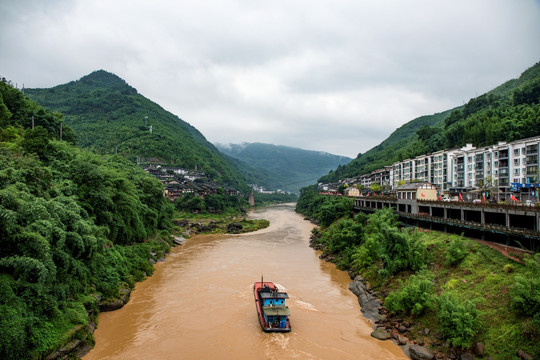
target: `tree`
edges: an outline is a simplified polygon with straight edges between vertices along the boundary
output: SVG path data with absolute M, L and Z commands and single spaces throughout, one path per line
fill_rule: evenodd
M 436 135 L 440 133 L 442 130 L 438 128 L 430 127 L 430 126 L 426 124 L 421 129 L 416 132 L 419 140 L 425 142 L 426 142 Z
M 23 149 L 28 153 L 34 153 L 41 157 L 43 157 L 46 147 L 49 142 L 50 136 L 48 132 L 43 126 L 37 126 L 33 129 L 27 129 L 24 134 L 22 144 Z
M 370 186 L 370 190 L 375 193 L 380 193 L 382 189 L 381 185 L 380 185 L 377 183 L 372 183 Z

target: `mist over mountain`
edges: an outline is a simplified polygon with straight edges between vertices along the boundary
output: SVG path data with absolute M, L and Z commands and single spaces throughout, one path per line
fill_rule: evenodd
M 298 148 L 278 145 L 259 143 L 249 143 L 245 142 L 240 144 L 215 144 L 220 151 L 225 154 L 241 161 L 248 165 L 265 173 L 267 177 L 273 181 L 278 188 L 293 192 L 297 192 L 301 188 L 313 183 L 320 177 L 332 169 L 346 164 L 350 162 L 351 158 L 319 151 L 305 150 Z

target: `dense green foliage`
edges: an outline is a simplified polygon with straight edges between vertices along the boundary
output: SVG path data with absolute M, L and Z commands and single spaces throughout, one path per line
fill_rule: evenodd
M 175 206 L 177 210 L 184 212 L 201 212 L 222 213 L 227 211 L 238 212 L 248 206 L 247 199 L 234 195 L 227 195 L 222 192 L 215 194 L 208 194 L 203 197 L 193 193 L 187 193 L 175 200 Z
M 65 115 L 67 123 L 76 131 L 80 146 L 102 154 L 122 154 L 133 162 L 137 157 L 150 158 L 157 158 L 162 162 L 174 166 L 204 171 L 209 178 L 242 191 L 247 191 L 247 186 L 243 178 L 219 152 L 197 129 L 143 96 L 116 75 L 100 70 L 83 77 L 79 80 L 47 89 L 26 89 L 25 93 L 33 99 L 53 110 L 61 112 Z
M 394 131 L 387 139 L 364 154 L 361 154 L 347 165 L 341 166 L 319 180 L 323 182 L 334 182 L 340 179 L 367 173 L 402 160 L 444 149 L 458 147 L 471 143 L 478 147 L 495 144 L 499 141 L 512 141 L 524 138 L 540 135 L 540 62 L 525 71 L 518 79 L 511 80 L 491 91 L 471 100 L 463 106 L 436 114 L 415 119 Z
M 469 348 L 478 329 L 478 318 L 479 312 L 476 307 L 474 302 L 470 300 L 461 300 L 451 292 L 447 292 L 442 294 L 439 300 L 440 305 L 438 313 L 438 317 L 441 325 L 442 334 L 447 338 L 452 346 L 460 348 Z
M 414 275 L 410 276 L 404 285 L 399 281 L 399 290 L 398 290 L 389 294 L 385 301 L 385 303 L 388 309 L 395 312 L 402 312 L 415 315 L 420 315 L 428 309 L 429 309 L 433 300 L 432 294 L 434 289 L 433 278 L 433 273 L 429 271 L 424 271 Z
M 304 150 L 291 147 L 257 143 L 244 143 L 242 144 L 216 145 L 220 151 L 230 156 L 240 160 L 257 169 L 261 169 L 267 177 L 274 180 L 269 189 L 281 189 L 292 192 L 298 192 L 301 187 L 312 184 L 320 177 L 340 165 L 346 164 L 352 160 L 347 157 L 335 155 L 323 152 Z M 253 182 L 261 185 L 265 185 L 260 182 Z
M 437 340 L 424 335 L 424 329 L 429 327 L 431 336 L 438 333 L 454 348 L 469 348 L 476 342 L 484 343 L 487 356 L 496 359 L 512 359 L 520 348 L 535 358 L 540 356 L 540 349 L 537 345 L 540 339 L 540 256 L 521 255 L 525 265 L 513 261 L 487 246 L 461 236 L 410 229 L 400 229 L 397 215 L 390 209 L 383 209 L 368 215 L 345 213 L 338 219 L 313 231 L 315 246 L 323 251 L 323 257 L 332 260 L 339 267 L 361 275 L 380 296 L 389 312 L 388 317 L 398 317 L 410 323 L 415 323 L 419 326 L 407 333 L 408 338 L 420 340 L 430 346 L 436 345 Z M 316 218 L 328 201 L 325 196 L 317 194 L 314 187 L 303 188 L 296 210 Z M 450 354 L 451 348 L 438 346 L 436 350 Z
M 0 129 L 0 359 L 37 358 L 63 345 L 74 336 L 85 336 L 85 326 L 96 316 L 98 299 L 115 298 L 122 287 L 131 287 L 154 269 L 148 262 L 152 252 L 161 255 L 170 248 L 165 242 L 145 241 L 150 236 L 157 237 L 159 229 L 165 229 L 161 236 L 168 240 L 167 229 L 171 226 L 172 206 L 162 195 L 163 190 L 160 182 L 123 158 L 99 156 L 77 148 L 65 141 L 59 141 L 58 125 L 62 115 L 50 112 L 29 101 L 17 90 L 5 83 L 0 83 L 0 95 L 3 111 L 2 125 Z M 27 117 L 33 113 L 38 124 L 31 130 Z
M 464 240 L 461 238 L 455 238 L 450 241 L 447 253 L 446 254 L 446 264 L 452 266 L 459 264 L 469 253 L 469 249 L 466 248 Z
M 247 196 L 229 195 L 225 194 L 222 188 L 218 193 L 205 195 L 204 197 L 193 193 L 187 193 L 175 200 L 174 204 L 177 210 L 181 212 L 205 213 L 218 213 L 216 214 L 245 212 L 249 205 Z M 295 202 L 297 198 L 297 195 L 283 194 L 264 194 L 254 193 L 255 204 L 258 206 L 280 203 Z
M 316 186 L 309 186 L 301 190 L 301 194 L 296 205 L 296 211 L 310 217 L 318 222 L 323 226 L 327 226 L 336 220 L 348 214 L 352 211 L 353 201 L 351 198 L 345 197 L 336 197 L 318 194 Z
M 270 194 L 254 193 L 255 206 L 262 206 L 271 204 L 284 203 L 293 203 L 297 201 L 298 197 L 297 195 L 293 194 L 276 193 Z
M 512 295 L 511 304 L 522 316 L 530 318 L 531 328 L 534 335 L 539 335 L 540 329 L 540 254 L 536 254 L 534 258 L 526 260 L 526 270 L 524 274 L 516 276 L 515 284 L 512 290 Z
M 39 126 L 47 130 L 49 138 L 59 138 L 61 125 L 64 120 L 64 115 L 57 112 L 51 112 L 46 110 L 38 104 L 27 99 L 24 94 L 6 82 L 0 81 L 0 128 L 5 128 L 9 126 L 22 127 L 27 129 L 32 127 L 33 123 L 35 127 Z M 62 139 L 71 143 L 76 143 L 76 136 L 70 127 L 62 125 Z M 0 141 L 8 140 L 10 132 L 4 132 Z

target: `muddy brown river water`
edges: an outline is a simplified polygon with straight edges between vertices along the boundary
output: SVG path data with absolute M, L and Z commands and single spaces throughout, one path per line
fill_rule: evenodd
M 249 217 L 269 219 L 271 226 L 257 232 L 232 236 L 200 235 L 188 240 L 184 246 L 176 247 L 163 263 L 159 263 L 153 276 L 137 284 L 128 304 L 118 311 L 99 314 L 99 326 L 95 333 L 96 346 L 83 360 L 125 359 L 408 359 L 397 345 L 389 341 L 380 341 L 370 337 L 372 325 L 362 317 L 357 299 L 348 289 L 349 277 L 333 265 L 320 260 L 316 251 L 309 247 L 308 242 L 313 225 L 294 212 L 294 204 L 261 209 L 251 213 Z M 257 318 L 252 289 L 253 282 L 260 281 L 262 273 L 266 281 L 272 281 L 288 292 L 292 331 L 284 334 L 267 334 L 262 331 Z

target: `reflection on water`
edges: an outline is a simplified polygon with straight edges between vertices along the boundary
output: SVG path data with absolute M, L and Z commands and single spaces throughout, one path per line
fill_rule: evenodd
M 270 219 L 270 226 L 258 232 L 232 236 L 204 235 L 189 239 L 184 246 L 175 248 L 164 263 L 159 263 L 153 276 L 137 285 L 130 301 L 123 309 L 99 315 L 99 328 L 95 332 L 96 346 L 84 359 L 242 359 L 408 359 L 394 343 L 379 341 L 371 337 L 372 326 L 362 317 L 356 297 L 348 291 L 349 278 L 345 272 L 336 269 L 334 265 L 321 261 L 308 244 L 310 232 L 313 226 L 294 211 L 294 205 L 282 205 L 254 211 L 250 217 Z M 260 280 L 262 273 L 266 281 L 273 281 L 288 292 L 292 331 L 285 334 L 267 334 L 262 331 L 257 319 L 251 284 Z

